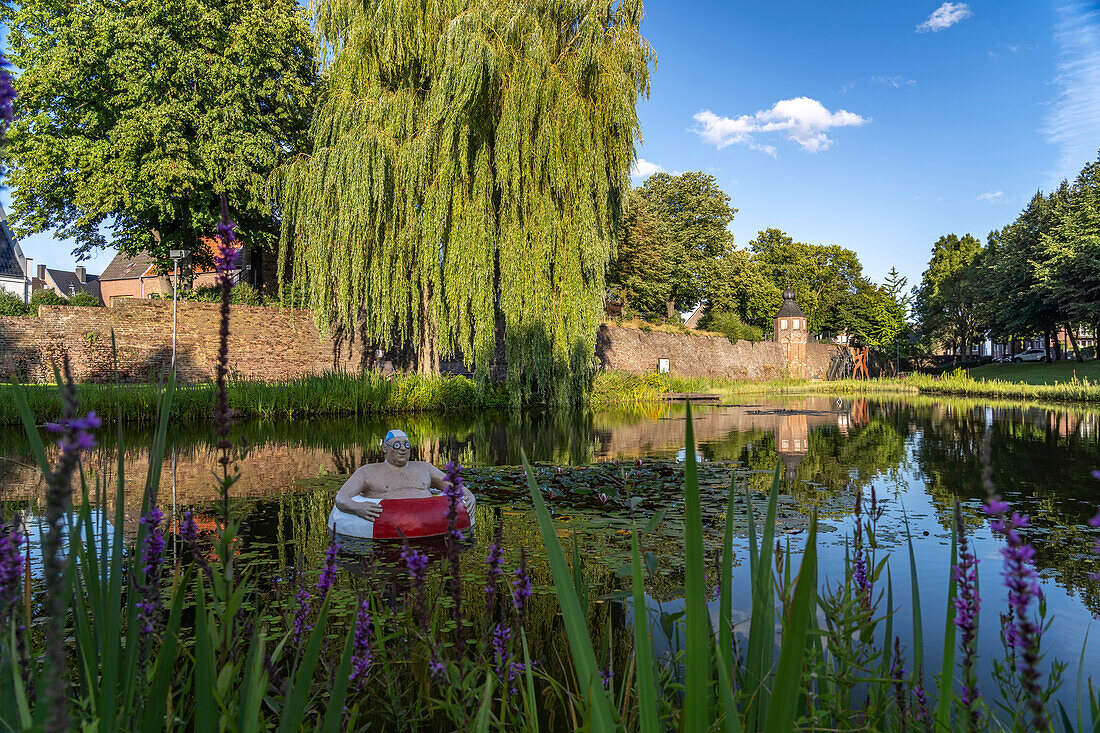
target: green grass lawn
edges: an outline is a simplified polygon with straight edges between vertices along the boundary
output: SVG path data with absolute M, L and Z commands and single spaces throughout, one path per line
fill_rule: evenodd
M 1068 360 L 1050 363 L 1028 362 L 1005 364 L 992 364 L 968 370 L 972 379 L 994 379 L 1032 384 L 1047 384 L 1062 383 L 1072 380 L 1075 373 L 1078 379 L 1088 378 L 1089 381 L 1100 381 L 1100 361 L 1092 359 L 1080 363 L 1075 360 Z

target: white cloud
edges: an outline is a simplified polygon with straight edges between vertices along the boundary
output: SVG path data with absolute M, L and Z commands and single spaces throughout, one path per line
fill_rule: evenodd
M 936 32 L 946 29 L 974 14 L 967 3 L 959 3 L 945 2 L 934 11 L 924 22 L 917 26 L 917 32 Z
M 993 192 L 988 192 L 980 194 L 977 198 L 979 200 L 991 203 L 997 203 L 1002 201 L 1004 197 L 1004 193 L 1001 189 Z
M 1057 170 L 1052 172 L 1052 186 L 1063 178 L 1073 179 L 1085 163 L 1095 159 L 1100 142 L 1100 9 L 1090 9 L 1087 3 L 1075 2 L 1057 7 L 1058 19 L 1055 28 L 1055 40 L 1059 47 L 1055 81 L 1060 90 L 1052 104 L 1043 130 L 1048 141 L 1059 148 Z
M 874 83 L 878 83 L 887 85 L 896 89 L 911 86 L 917 84 L 916 80 L 904 78 L 900 75 L 895 75 L 892 77 L 887 77 L 876 75 L 869 79 Z
M 664 168 L 660 165 L 646 160 L 642 158 L 638 158 L 632 167 L 629 175 L 634 178 L 641 178 L 645 179 L 654 174 L 654 173 L 663 172 Z
M 708 110 L 703 110 L 695 114 L 693 118 L 697 124 L 692 130 L 704 140 L 721 149 L 730 145 L 742 143 L 754 149 L 775 157 L 777 152 L 773 145 L 757 143 L 753 135 L 764 133 L 780 132 L 807 152 L 820 152 L 828 149 L 833 142 L 825 133 L 832 128 L 863 125 L 871 120 L 844 110 L 830 112 L 818 101 L 804 96 L 777 102 L 770 109 L 757 111 L 754 115 L 744 115 L 734 118 L 719 116 Z

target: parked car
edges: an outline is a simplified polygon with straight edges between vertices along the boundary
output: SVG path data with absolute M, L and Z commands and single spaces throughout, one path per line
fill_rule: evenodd
M 1033 348 L 1017 354 L 1012 357 L 1012 362 L 1020 362 L 1031 361 L 1046 362 L 1050 360 L 1044 348 Z

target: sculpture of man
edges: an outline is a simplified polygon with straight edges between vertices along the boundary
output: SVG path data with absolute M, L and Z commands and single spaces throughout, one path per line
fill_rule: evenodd
M 384 462 L 364 465 L 355 471 L 338 492 L 334 503 L 337 509 L 373 522 L 383 511 L 380 503 L 354 501 L 352 497 L 359 496 L 380 500 L 404 498 L 423 498 L 431 496 L 431 488 L 443 490 L 446 483 L 446 475 L 430 463 L 422 461 L 409 461 L 411 445 L 407 436 L 402 430 L 390 430 L 382 442 Z M 468 488 L 464 488 L 463 502 L 468 514 L 473 515 L 475 497 Z

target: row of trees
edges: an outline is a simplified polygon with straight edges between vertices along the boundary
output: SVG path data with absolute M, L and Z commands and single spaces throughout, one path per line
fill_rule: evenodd
M 0 6 L 19 93 L 8 155 L 15 227 L 20 235 L 53 229 L 76 240 L 78 253 L 110 244 L 126 252 L 149 251 L 166 265 L 168 251 L 215 231 L 221 194 L 227 197 L 242 241 L 255 250 L 279 251 L 280 279 L 292 282 L 295 300 L 314 309 L 321 327 L 343 327 L 378 345 L 414 345 L 420 372 L 435 372 L 441 359 L 459 353 L 484 377 L 502 339 L 512 393 L 524 401 L 574 403 L 587 397 L 607 267 L 624 206 L 639 128 L 635 102 L 647 92 L 652 51 L 638 32 L 643 10 L 640 0 L 572 0 L 540 4 L 482 0 L 405 2 L 401 0 L 321 0 L 309 4 L 310 16 L 293 0 L 75 0 L 61 7 L 50 0 L 25 0 Z
M 1067 181 L 1047 195 L 1037 191 L 1014 222 L 989 234 L 985 246 L 973 236 L 944 235 L 934 246 L 932 257 L 916 292 L 914 311 L 923 333 L 956 353 L 987 336 L 997 340 L 1043 337 L 1050 348 L 1051 336 L 1064 328 L 1077 358 L 1082 359 L 1076 336 L 1083 326 L 1095 335 L 1100 327 L 1100 158 L 1085 165 L 1071 186 Z
M 703 303 L 703 327 L 726 322 L 733 315 L 740 322 L 766 332 L 772 329 L 772 319 L 782 303 L 782 291 L 789 282 L 812 331 L 836 334 L 846 332 L 858 343 L 874 347 L 890 346 L 906 332 L 907 281 L 893 269 L 881 286 L 864 276 L 857 253 L 837 245 L 816 245 L 797 242 L 778 229 L 761 230 L 745 249 L 736 249 L 729 226 L 737 212 L 712 176 L 698 171 L 679 174 L 656 173 L 628 194 L 625 222 L 619 233 L 617 254 L 609 269 L 608 288 L 631 311 L 644 317 L 673 319 Z

